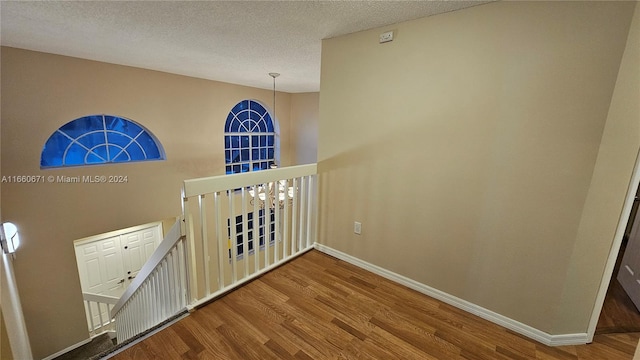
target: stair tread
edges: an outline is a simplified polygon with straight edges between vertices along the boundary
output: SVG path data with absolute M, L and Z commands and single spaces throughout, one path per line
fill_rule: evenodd
M 112 340 L 109 335 L 105 333 L 92 339 L 92 341 L 84 345 L 64 354 L 57 357 L 53 360 L 85 360 L 102 353 L 111 349 L 115 346 Z

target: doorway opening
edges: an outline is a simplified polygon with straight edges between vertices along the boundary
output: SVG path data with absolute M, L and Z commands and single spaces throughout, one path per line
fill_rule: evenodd
M 160 243 L 163 237 L 162 222 L 155 222 L 80 239 L 73 242 L 89 332 L 92 337 L 105 332 L 115 333 L 111 320 L 110 311 Z
M 640 272 L 640 266 L 635 265 L 637 256 L 640 252 L 640 216 L 638 210 L 640 203 L 640 185 L 636 190 L 634 201 L 624 234 L 613 272 L 594 334 L 640 332 L 640 299 L 637 295 L 640 291 L 633 288 L 640 286 L 634 278 L 638 276 L 635 272 Z
M 614 269 L 621 251 L 623 238 L 629 225 L 629 221 L 638 191 L 640 184 L 640 150 L 636 156 L 635 164 L 628 188 L 627 193 L 622 209 L 607 262 L 605 267 L 596 299 L 592 312 L 587 331 L 587 342 L 592 343 L 601 314 L 607 293 L 612 281 L 618 276 L 614 277 Z M 632 223 L 638 223 L 640 216 L 636 210 L 636 215 Z M 634 237 L 631 233 L 635 230 L 632 228 L 628 238 Z M 640 232 L 640 224 L 636 229 Z M 624 252 L 629 254 L 629 251 Z

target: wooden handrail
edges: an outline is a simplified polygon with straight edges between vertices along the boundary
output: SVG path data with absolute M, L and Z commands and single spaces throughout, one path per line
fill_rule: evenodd
M 127 302 L 130 298 L 168 254 L 174 247 L 178 241 L 184 238 L 181 234 L 181 230 L 180 221 L 176 221 L 172 227 L 146 263 L 145 263 L 136 276 L 115 305 L 111 312 L 111 316 L 114 317 L 118 312 Z
M 194 196 L 233 189 L 278 181 L 283 179 L 287 179 L 315 174 L 317 173 L 317 164 L 312 164 L 302 165 L 242 173 L 225 175 L 194 179 L 184 181 L 184 190 L 183 197 L 187 198 Z

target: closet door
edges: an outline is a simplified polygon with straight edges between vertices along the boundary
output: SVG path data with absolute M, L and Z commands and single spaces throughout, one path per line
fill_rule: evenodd
M 76 257 L 78 261 L 78 265 L 81 284 L 83 292 L 120 297 L 124 290 L 124 269 L 122 259 L 120 239 L 119 235 L 98 241 L 87 243 L 76 247 Z
M 122 235 L 121 235 L 120 239 L 123 252 L 123 263 L 127 281 L 127 284 L 133 280 L 144 264 L 150 257 L 153 253 L 155 249 L 160 242 L 160 226 L 155 226 L 149 228 Z
M 122 260 L 120 240 L 120 236 L 114 236 L 109 238 L 76 246 L 76 259 L 77 259 L 82 291 L 88 293 L 118 297 L 120 297 L 126 288 L 123 263 Z M 105 306 L 102 306 L 99 310 L 96 303 L 91 303 L 91 310 L 86 309 L 89 327 L 92 324 L 100 324 L 100 319 L 109 319 L 110 317 Z M 93 316 L 93 322 L 88 318 Z

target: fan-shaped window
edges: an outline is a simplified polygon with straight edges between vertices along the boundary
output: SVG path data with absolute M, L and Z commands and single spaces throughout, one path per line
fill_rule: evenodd
M 119 117 L 107 115 L 91 115 L 74 120 L 64 125 L 51 135 L 45 144 L 41 156 L 41 168 L 49 168 L 86 165 L 129 162 L 165 159 L 164 150 L 153 134 L 142 126 L 130 120 Z
M 249 100 L 243 100 L 234 106 L 227 118 L 225 125 L 225 153 L 226 173 L 228 174 L 268 169 L 271 165 L 276 163 L 276 149 L 275 142 L 276 134 L 271 116 L 264 106 L 255 101 Z

